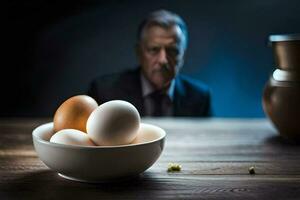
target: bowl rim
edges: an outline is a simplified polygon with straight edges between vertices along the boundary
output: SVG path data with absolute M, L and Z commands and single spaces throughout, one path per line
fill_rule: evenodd
M 112 146 L 90 146 L 72 145 L 67 145 L 63 144 L 55 143 L 41 139 L 40 137 L 36 136 L 37 132 L 37 129 L 41 128 L 43 126 L 48 126 L 53 125 L 53 122 L 47 122 L 49 123 L 45 123 L 41 124 L 35 128 L 33 129 L 32 134 L 33 140 L 35 140 L 39 142 L 40 143 L 55 147 L 67 148 L 76 149 L 113 149 L 129 147 L 133 147 L 145 145 L 154 143 L 158 141 L 163 140 L 166 136 L 166 131 L 158 126 L 156 125 L 151 124 L 147 123 L 140 123 L 141 126 L 141 124 L 148 125 L 152 126 L 161 130 L 162 134 L 161 136 L 154 140 L 139 143 L 135 144 L 116 145 Z

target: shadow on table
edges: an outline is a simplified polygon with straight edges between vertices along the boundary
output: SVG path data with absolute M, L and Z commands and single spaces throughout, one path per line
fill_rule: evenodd
M 139 198 L 146 197 L 151 194 L 156 190 L 163 190 L 165 182 L 157 181 L 151 174 L 146 172 L 139 176 L 131 179 L 123 180 L 119 182 L 116 181 L 112 182 L 106 182 L 94 184 L 78 182 L 67 180 L 61 177 L 56 173 L 49 170 L 45 170 L 43 171 L 31 172 L 17 178 L 8 180 L 7 183 L 1 186 L 3 190 L 0 193 L 0 199 L 53 199 L 57 198 L 62 199 L 86 199 L 92 197 L 104 199 L 109 198 Z
M 278 134 L 276 135 L 271 136 L 267 138 L 266 137 L 265 143 L 270 145 L 279 146 L 300 146 L 300 142 L 299 140 L 295 140 L 289 139 L 283 137 Z

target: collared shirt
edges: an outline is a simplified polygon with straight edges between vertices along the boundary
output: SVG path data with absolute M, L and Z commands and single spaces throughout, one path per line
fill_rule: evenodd
M 144 102 L 145 114 L 147 116 L 152 116 L 153 114 L 155 104 L 151 98 L 148 96 L 151 95 L 154 91 L 155 93 L 155 89 L 142 73 L 141 72 L 140 78 L 141 76 L 142 93 Z M 166 92 L 168 98 L 166 98 L 162 101 L 163 109 L 163 115 L 166 116 L 172 116 L 174 111 L 173 110 L 173 104 L 172 104 L 174 97 L 175 80 L 173 79 L 171 82 L 170 86 Z

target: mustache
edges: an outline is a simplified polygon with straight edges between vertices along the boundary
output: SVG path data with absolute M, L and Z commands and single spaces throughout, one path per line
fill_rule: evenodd
M 171 69 L 170 65 L 166 64 L 162 64 L 164 65 L 161 65 L 161 67 L 157 69 L 156 68 L 153 72 L 161 73 L 170 72 L 171 70 Z
M 165 64 L 163 65 L 162 66 L 162 70 L 167 71 L 165 70 L 170 71 L 170 65 L 166 64 Z

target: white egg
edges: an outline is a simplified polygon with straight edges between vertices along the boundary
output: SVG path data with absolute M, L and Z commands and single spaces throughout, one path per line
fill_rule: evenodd
M 137 137 L 132 141 L 132 144 L 139 144 L 153 141 L 160 137 L 160 134 L 161 130 L 155 126 L 149 124 L 145 124 L 141 123 L 140 126 L 140 127 L 137 133 Z
M 114 100 L 102 104 L 92 112 L 87 121 L 87 132 L 90 138 L 98 145 L 106 145 L 104 146 L 129 144 L 136 138 L 139 127 L 140 121 L 140 116 L 138 111 L 133 105 L 128 102 L 119 100 Z
M 84 146 L 95 146 L 95 145 L 88 136 L 87 134 L 81 131 L 74 129 L 64 129 L 57 132 L 51 137 L 50 142 L 61 144 L 71 145 Z

